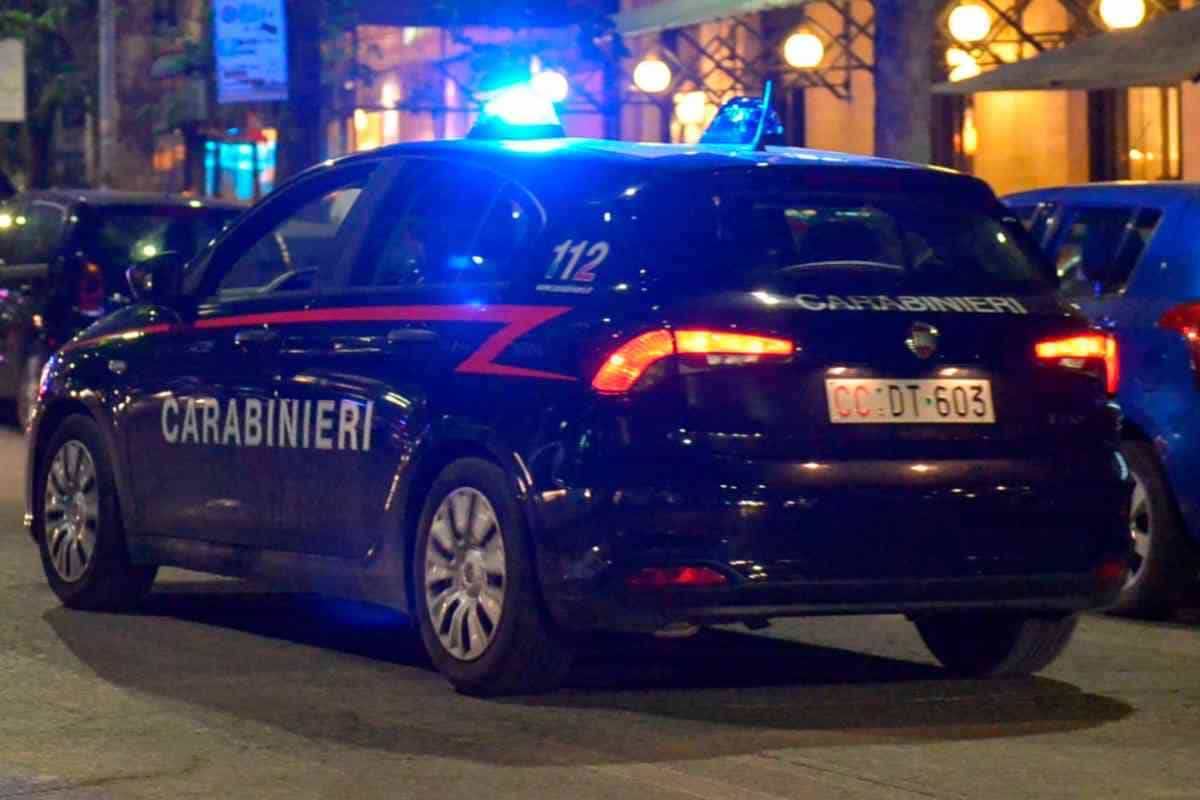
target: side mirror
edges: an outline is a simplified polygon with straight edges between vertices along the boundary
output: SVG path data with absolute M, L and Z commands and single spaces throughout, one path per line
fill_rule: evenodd
M 165 252 L 135 264 L 126 271 L 126 277 L 134 297 L 139 302 L 166 305 L 179 296 L 184 263 L 182 258 L 176 252 Z

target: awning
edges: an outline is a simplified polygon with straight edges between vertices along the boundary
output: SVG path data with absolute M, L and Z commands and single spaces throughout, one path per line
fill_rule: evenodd
M 1164 14 L 1135 29 L 1103 33 L 1057 49 L 1049 50 L 1029 59 L 1001 66 L 973 78 L 954 83 L 942 83 L 933 88 L 939 94 L 966 94 L 997 91 L 1079 89 L 1110 89 L 1140 86 L 1162 86 L 1200 79 L 1200 7 Z
M 648 6 L 622 12 L 613 16 L 616 32 L 624 36 L 652 33 L 744 15 L 802 5 L 811 0 L 664 0 Z

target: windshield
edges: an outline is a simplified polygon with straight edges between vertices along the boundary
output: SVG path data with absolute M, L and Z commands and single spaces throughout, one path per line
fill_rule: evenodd
M 222 230 L 225 224 L 234 218 L 238 212 L 226 209 L 178 207 L 106 206 L 91 209 L 79 232 L 80 246 L 87 258 L 99 264 L 107 272 L 122 272 L 132 264 L 169 251 L 177 252 L 184 260 L 190 259 Z

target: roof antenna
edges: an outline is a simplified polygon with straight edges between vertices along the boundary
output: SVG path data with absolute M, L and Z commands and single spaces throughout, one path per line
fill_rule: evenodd
M 771 99 L 773 87 L 773 80 L 765 81 L 760 114 L 756 131 L 752 144 L 754 151 L 765 151 L 766 147 L 763 139 L 766 123 L 771 110 Z

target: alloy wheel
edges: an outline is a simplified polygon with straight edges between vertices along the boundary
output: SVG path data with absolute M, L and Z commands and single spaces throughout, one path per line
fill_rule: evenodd
M 1149 497 L 1144 483 L 1135 472 L 1134 477 L 1135 483 L 1132 497 L 1129 524 L 1134 550 L 1130 557 L 1130 569 L 1125 586 L 1130 587 L 1139 580 L 1147 562 L 1150 550 L 1153 527 L 1153 521 Z
M 473 661 L 482 656 L 494 638 L 504 610 L 506 579 L 504 537 L 495 511 L 486 496 L 474 488 L 460 487 L 446 495 L 434 514 L 426 544 L 424 565 L 426 610 L 439 641 L 449 654 L 461 661 Z
M 55 571 L 63 581 L 74 583 L 82 578 L 95 552 L 99 520 L 99 492 L 95 461 L 86 446 L 78 440 L 69 440 L 61 446 L 52 459 L 45 484 L 44 505 L 44 525 L 47 553 Z

